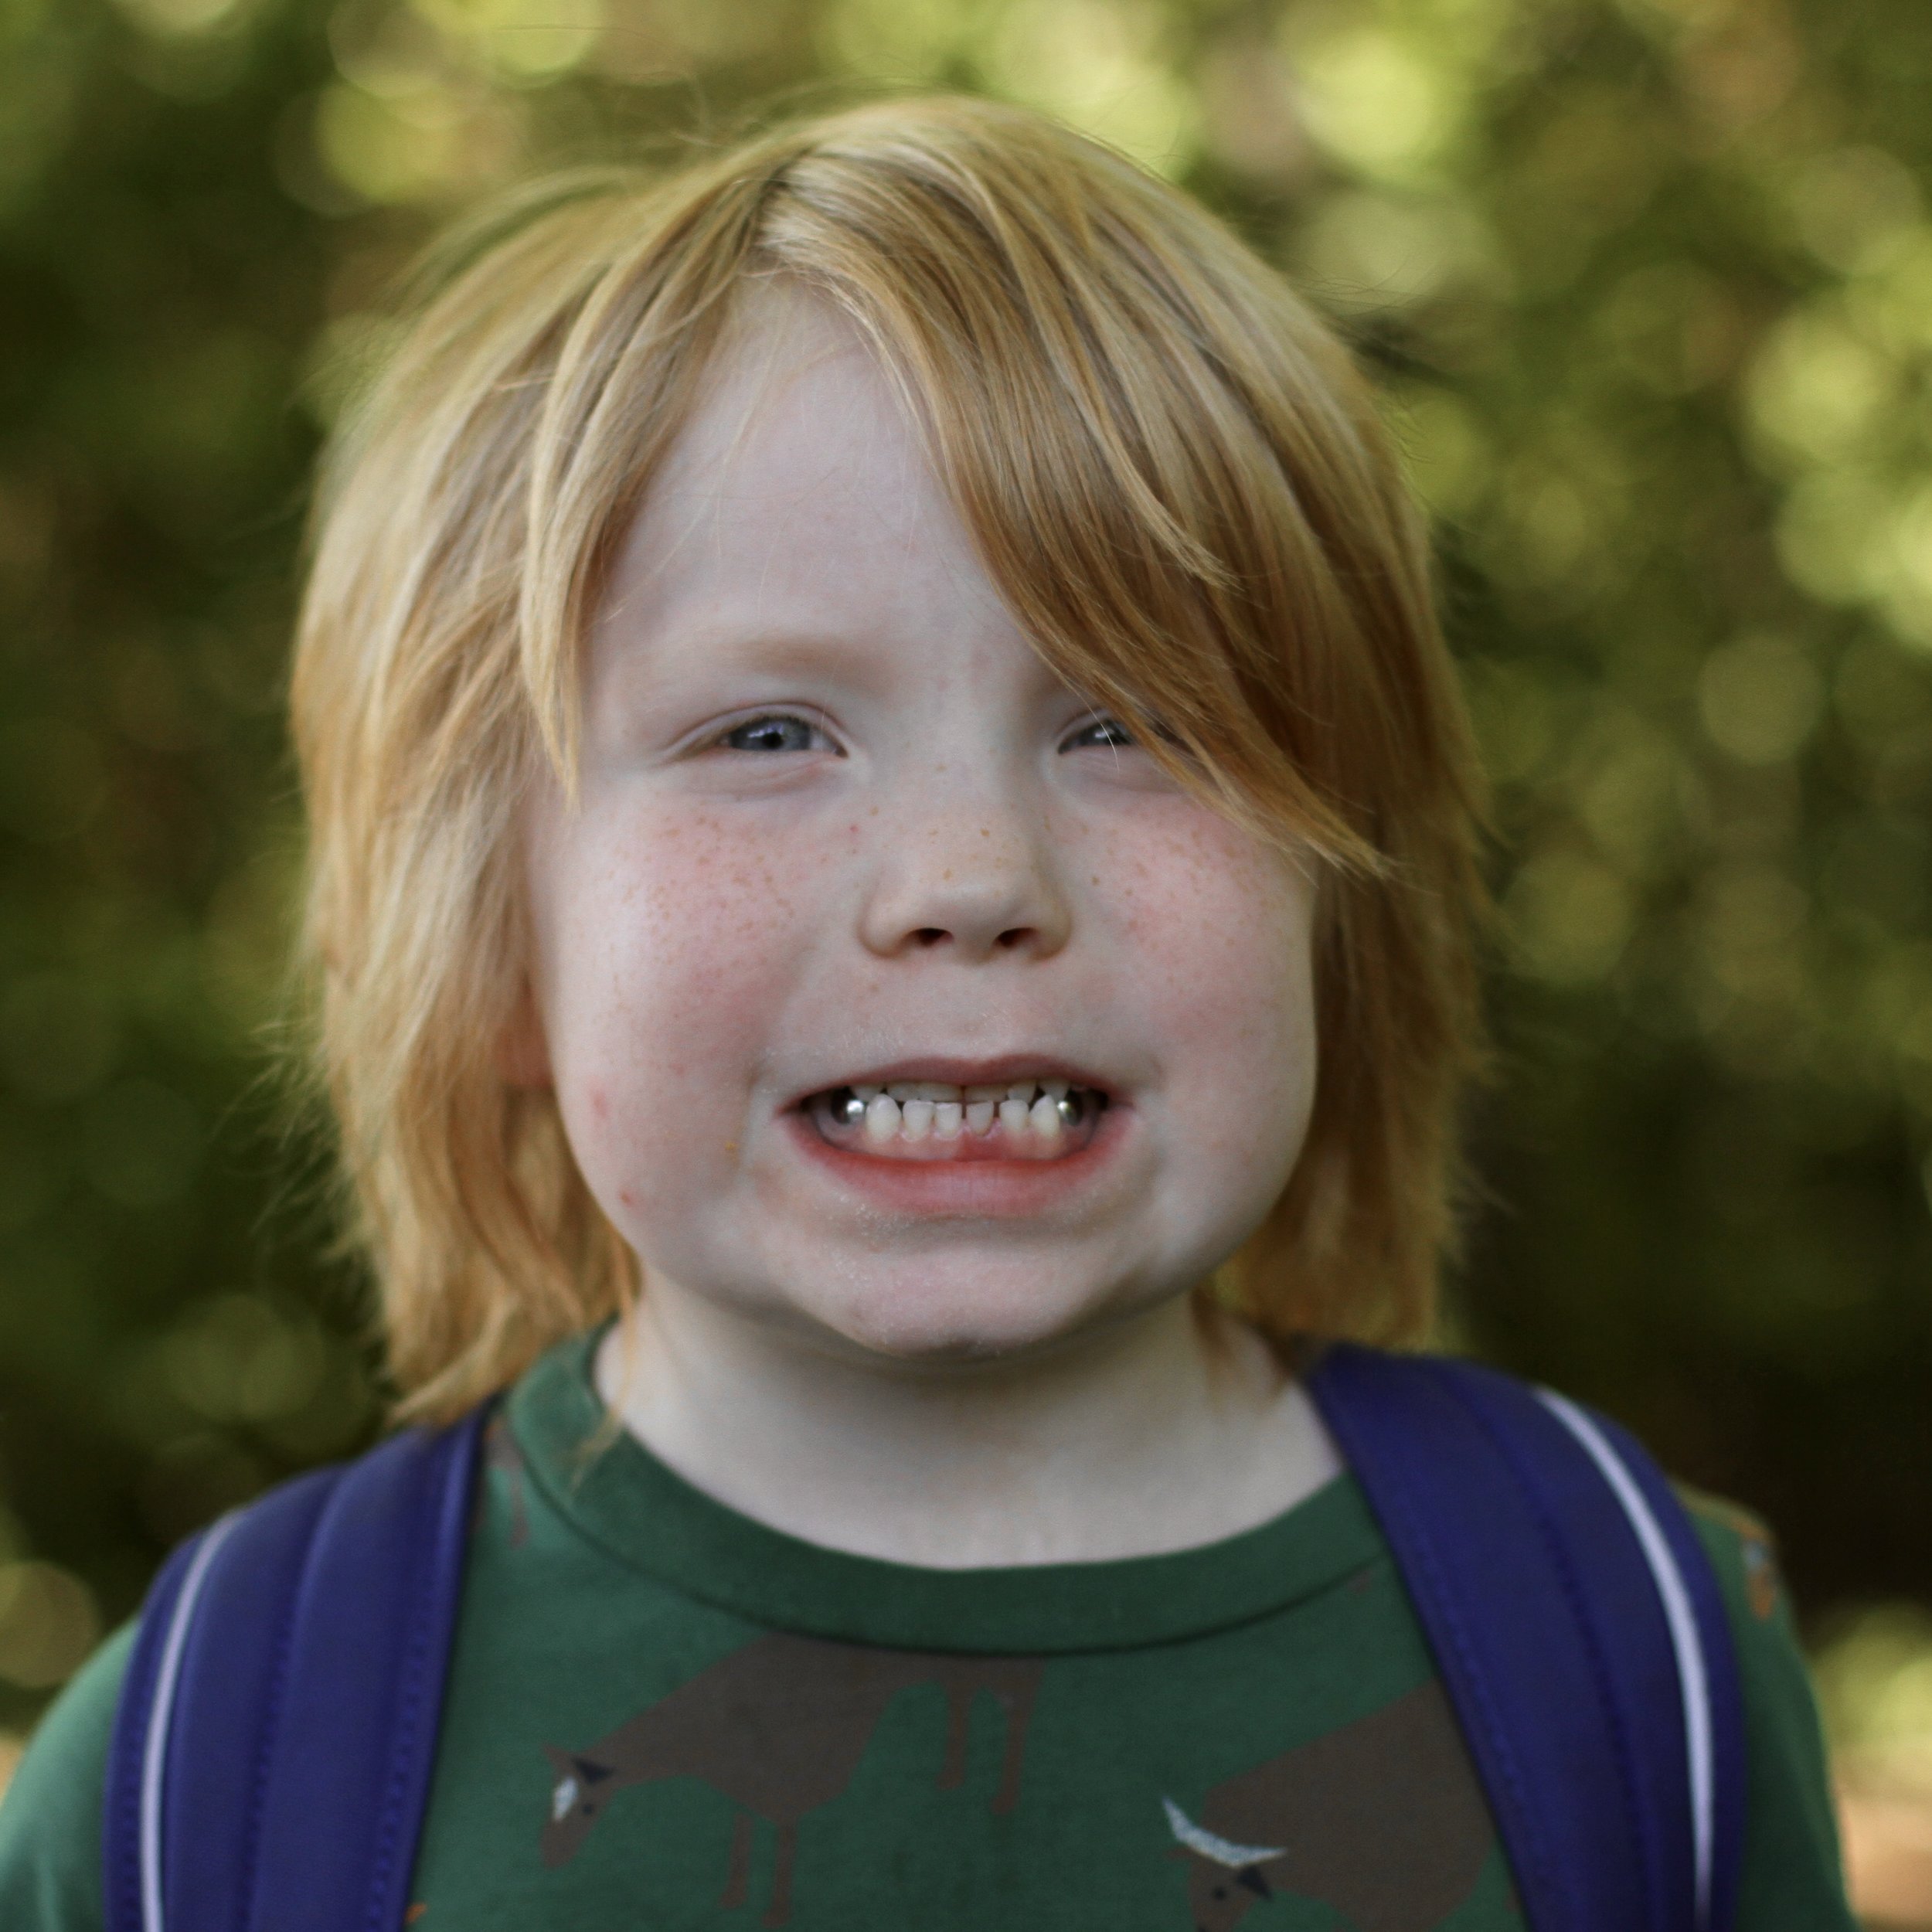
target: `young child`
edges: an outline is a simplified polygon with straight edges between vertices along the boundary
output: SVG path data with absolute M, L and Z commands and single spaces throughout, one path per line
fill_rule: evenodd
M 296 662 L 293 710 L 314 838 L 307 945 L 321 985 L 319 1048 L 406 1419 L 447 1421 L 498 1393 L 407 1919 L 432 1932 L 739 1927 L 1498 1932 L 1526 1923 L 1484 1791 L 1382 1531 L 1303 1385 L 1311 1340 L 1424 1337 L 1452 1218 L 1451 1114 L 1475 1060 L 1477 777 L 1430 598 L 1424 532 L 1366 386 L 1334 338 L 1277 277 L 1197 207 L 1105 149 L 1015 110 L 947 99 L 866 108 L 757 141 L 668 182 L 583 179 L 461 236 L 332 454 Z M 1733 1512 L 1700 1512 L 1739 1659 L 1750 1772 L 1737 1926 L 1749 1932 L 1848 1928 L 1815 1712 L 1760 1531 Z M 127 1634 L 88 1665 L 43 1723 L 0 1818 L 0 1925 L 80 1932 L 103 1925 L 100 1791 Z

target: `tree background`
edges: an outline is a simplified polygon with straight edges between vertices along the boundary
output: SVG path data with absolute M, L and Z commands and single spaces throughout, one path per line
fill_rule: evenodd
M 1502 1073 L 1474 1123 L 1487 1200 L 1450 1315 L 1451 1338 L 1618 1413 L 1679 1472 L 1770 1518 L 1848 1749 L 1931 1737 L 1932 1352 L 1932 14 L 1913 0 L 0 0 L 0 1730 L 20 1733 L 179 1536 L 278 1476 L 366 1440 L 380 1412 L 355 1276 L 328 1258 L 318 1136 L 289 1122 L 268 1066 L 299 834 L 280 704 L 309 466 L 347 375 L 379 341 L 386 291 L 436 224 L 477 192 L 543 164 L 680 151 L 761 107 L 821 107 L 879 87 L 954 86 L 1033 103 L 1112 141 L 1204 197 L 1297 279 L 1376 364 L 1440 532 L 1451 625 L 1501 793 L 1495 875 L 1505 915 L 1492 984 Z

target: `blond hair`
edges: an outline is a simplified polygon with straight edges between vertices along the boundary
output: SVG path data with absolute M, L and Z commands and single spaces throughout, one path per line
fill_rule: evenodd
M 327 457 L 294 672 L 293 719 L 313 838 L 304 949 L 316 989 L 315 1050 L 337 1119 L 354 1226 L 379 1281 L 391 1369 L 408 1413 L 446 1416 L 508 1383 L 547 1344 L 628 1304 L 636 1266 L 578 1173 L 552 1094 L 508 1077 L 501 1047 L 527 994 L 517 828 L 521 800 L 546 763 L 568 784 L 574 768 L 579 650 L 617 542 L 748 288 L 775 279 L 831 304 L 876 351 L 1015 617 L 1056 672 L 1142 727 L 1175 777 L 1275 845 L 1319 855 L 1318 1091 L 1307 1145 L 1280 1201 L 1217 1285 L 1263 1331 L 1413 1340 L 1428 1327 L 1454 1218 L 1454 1105 L 1476 1056 L 1477 784 L 1462 707 L 1433 607 L 1426 533 L 1366 383 L 1331 332 L 1277 276 L 1202 209 L 1107 148 L 1025 111 L 942 97 L 862 108 L 767 135 L 668 180 L 606 174 L 526 196 L 458 239 Z

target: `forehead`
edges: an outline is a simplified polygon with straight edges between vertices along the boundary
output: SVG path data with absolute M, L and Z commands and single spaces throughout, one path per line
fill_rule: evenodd
M 985 621 L 1005 614 L 969 536 L 932 471 L 894 386 L 856 329 L 825 304 L 800 293 L 774 291 L 756 294 L 716 355 L 692 411 L 658 467 L 614 560 L 600 621 L 598 649 L 639 634 L 714 638 L 749 629 L 872 633 L 930 618 L 936 600 L 971 607 Z

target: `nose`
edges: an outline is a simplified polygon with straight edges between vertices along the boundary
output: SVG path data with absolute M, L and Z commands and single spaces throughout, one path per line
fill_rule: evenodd
M 975 789 L 971 796 L 955 793 L 928 811 L 906 815 L 886 832 L 874 883 L 862 919 L 861 938 L 869 950 L 882 957 L 942 951 L 964 961 L 1001 956 L 1049 957 L 1066 944 L 1071 927 L 1070 914 L 1045 814 L 991 801 Z

